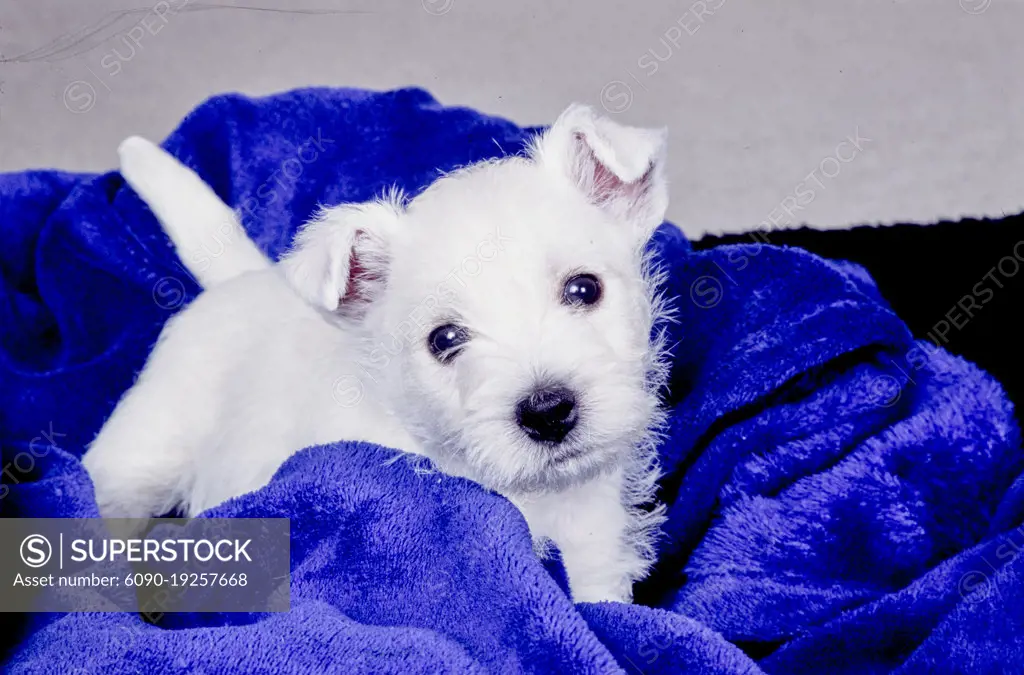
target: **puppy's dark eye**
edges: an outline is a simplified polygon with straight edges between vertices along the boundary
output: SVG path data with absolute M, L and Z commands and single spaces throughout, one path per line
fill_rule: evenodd
M 564 285 L 562 299 L 565 304 L 573 306 L 591 306 L 596 304 L 601 298 L 602 291 L 600 282 L 597 277 L 591 274 L 579 274 L 570 278 Z
M 461 352 L 462 347 L 469 339 L 469 332 L 464 328 L 455 324 L 445 324 L 434 329 L 429 335 L 427 341 L 430 353 L 442 363 L 446 364 L 450 362 Z

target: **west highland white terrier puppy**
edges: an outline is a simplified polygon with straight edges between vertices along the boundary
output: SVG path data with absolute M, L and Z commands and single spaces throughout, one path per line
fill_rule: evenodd
M 139 137 L 126 140 L 119 149 L 123 176 L 151 208 L 206 291 L 167 323 L 142 372 L 83 457 L 104 517 L 152 517 L 176 509 L 190 515 L 267 484 L 284 460 L 302 448 L 342 440 L 363 440 L 428 457 L 444 473 L 466 477 L 505 496 L 523 512 L 539 552 L 558 545 L 575 601 L 631 600 L 633 582 L 644 577 L 654 557 L 653 542 L 663 511 L 650 507 L 657 475 L 655 442 L 662 420 L 657 393 L 664 379 L 661 341 L 651 332 L 663 310 L 644 245 L 664 217 L 668 201 L 664 167 L 664 131 L 624 127 L 582 106 L 572 106 L 520 156 L 479 163 L 443 176 L 411 201 L 396 193 L 375 202 L 326 208 L 298 234 L 292 250 L 274 265 L 247 237 L 236 216 L 201 179 L 161 149 Z

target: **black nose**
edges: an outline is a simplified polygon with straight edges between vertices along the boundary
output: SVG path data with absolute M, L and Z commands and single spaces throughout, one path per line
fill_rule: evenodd
M 539 442 L 560 443 L 575 426 L 578 419 L 578 412 L 575 398 L 571 391 L 564 388 L 543 388 L 535 391 L 529 396 L 519 401 L 516 407 L 516 418 L 519 425 L 530 438 Z

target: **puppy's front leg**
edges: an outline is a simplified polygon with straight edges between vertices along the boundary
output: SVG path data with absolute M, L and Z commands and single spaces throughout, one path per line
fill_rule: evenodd
M 557 493 L 520 496 L 513 500 L 525 515 L 535 539 L 550 539 L 558 546 L 568 577 L 573 600 L 579 602 L 617 601 L 632 602 L 632 581 L 642 577 L 648 565 L 630 540 L 630 514 L 622 504 L 622 476 L 616 473 L 598 477 L 585 484 L 567 489 Z

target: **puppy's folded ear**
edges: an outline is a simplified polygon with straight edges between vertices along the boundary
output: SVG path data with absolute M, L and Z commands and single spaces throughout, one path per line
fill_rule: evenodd
M 315 306 L 349 319 L 360 320 L 372 302 L 378 298 L 386 282 L 390 260 L 389 241 L 395 230 L 400 211 L 397 201 L 380 201 L 361 204 L 339 206 L 324 210 L 298 233 L 292 248 L 279 262 L 287 280 L 302 297 Z
M 535 143 L 532 152 L 534 159 L 565 177 L 593 203 L 635 227 L 638 235 L 645 241 L 663 220 L 668 203 L 668 191 L 665 173 L 666 130 L 629 127 L 598 115 L 589 107 L 577 104 L 569 107 Z

